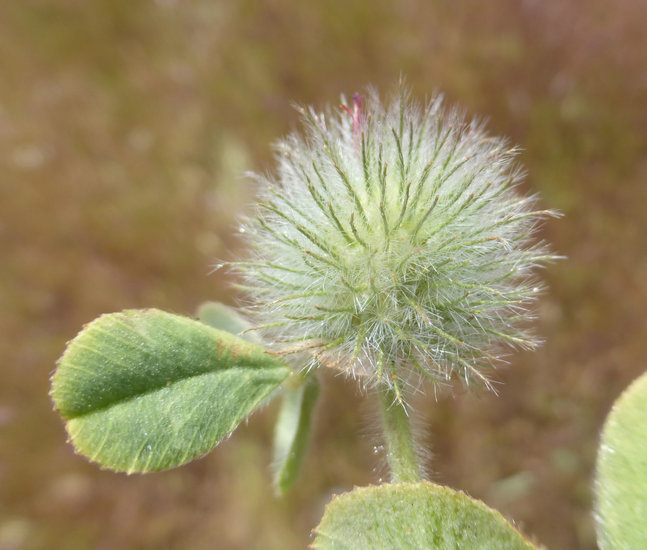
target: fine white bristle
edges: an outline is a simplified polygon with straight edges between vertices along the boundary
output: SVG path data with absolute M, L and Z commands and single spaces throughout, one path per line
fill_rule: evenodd
M 351 104 L 343 100 L 342 108 L 319 113 L 311 109 L 301 109 L 305 131 L 283 138 L 277 145 L 275 174 L 255 177 L 260 191 L 257 215 L 243 227 L 251 252 L 249 260 L 232 264 L 241 273 L 260 332 L 287 354 L 292 349 L 307 349 L 312 361 L 397 389 L 416 386 L 423 378 L 441 384 L 457 371 L 468 381 L 491 387 L 487 370 L 498 361 L 502 344 L 531 349 L 537 343 L 524 325 L 540 286 L 533 276 L 534 268 L 554 258 L 532 235 L 539 222 L 555 212 L 537 209 L 535 197 L 520 196 L 516 187 L 524 175 L 515 160 L 516 150 L 504 140 L 487 135 L 482 124 L 443 108 L 438 97 L 421 106 L 412 102 L 403 88 L 385 105 L 373 91 L 365 98 L 355 95 Z

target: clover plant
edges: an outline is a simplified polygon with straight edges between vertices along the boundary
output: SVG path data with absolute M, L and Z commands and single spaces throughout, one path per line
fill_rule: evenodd
M 416 414 L 409 401 L 413 392 L 433 391 L 457 378 L 469 385 L 491 390 L 492 371 L 508 348 L 534 348 L 537 342 L 528 325 L 541 286 L 535 270 L 556 258 L 534 234 L 541 221 L 557 214 L 537 207 L 536 197 L 523 195 L 517 187 L 523 178 L 515 147 L 487 133 L 483 124 L 444 106 L 440 97 L 416 104 L 402 85 L 385 101 L 374 91 L 322 112 L 302 107 L 303 130 L 276 143 L 276 171 L 256 177 L 259 200 L 255 213 L 239 227 L 246 243 L 246 257 L 220 264 L 234 272 L 242 301 L 237 311 L 218 304 L 204 304 L 196 320 L 156 310 L 129 310 L 102 316 L 87 325 L 69 344 L 53 377 L 51 395 L 78 452 L 102 466 L 127 473 L 155 471 L 179 466 L 210 451 L 261 404 L 275 397 L 282 401 L 274 433 L 274 485 L 279 496 L 294 484 L 307 446 L 310 423 L 318 393 L 318 369 L 335 369 L 371 393 L 379 404 L 391 483 L 359 489 L 332 499 L 315 534 L 314 549 L 442 548 L 535 548 L 507 520 L 477 500 L 429 481 L 411 420 Z M 607 473 L 604 459 L 600 467 L 601 484 Z

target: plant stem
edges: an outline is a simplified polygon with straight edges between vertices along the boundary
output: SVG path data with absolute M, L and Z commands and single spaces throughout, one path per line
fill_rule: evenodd
M 381 406 L 382 420 L 387 461 L 391 472 L 391 482 L 419 482 L 422 478 L 422 471 L 420 466 L 416 443 L 411 428 L 411 423 L 404 404 L 398 399 L 396 393 L 390 388 L 381 386 L 378 390 Z

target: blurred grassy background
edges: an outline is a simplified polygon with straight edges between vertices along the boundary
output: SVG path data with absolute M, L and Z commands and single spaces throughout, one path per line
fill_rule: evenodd
M 269 142 L 293 128 L 298 118 L 290 102 L 323 104 L 372 84 L 387 90 L 403 72 L 419 98 L 439 89 L 472 113 L 488 115 L 491 132 L 506 135 L 524 148 L 522 159 L 529 172 L 526 188 L 566 215 L 543 228 L 556 251 L 570 258 L 545 272 L 551 290 L 541 300 L 539 330 L 547 343 L 538 353 L 514 355 L 511 366 L 499 371 L 500 397 L 457 391 L 419 404 L 429 421 L 430 467 L 436 480 L 464 490 L 498 508 L 551 549 L 594 549 L 590 484 L 599 429 L 609 405 L 627 383 L 647 367 L 647 21 L 642 0 L 539 1 L 354 0 L 305 3 L 294 0 L 28 0 L 0 4 L 0 549 L 303 549 L 331 494 L 379 480 L 366 418 L 367 400 L 342 379 L 328 376 L 309 457 L 298 487 L 284 500 L 273 499 L 268 471 L 273 406 L 258 414 L 208 457 L 175 471 L 132 478 L 101 471 L 73 454 L 47 396 L 48 378 L 65 344 L 83 324 L 103 312 L 150 305 L 188 314 L 203 300 L 235 301 L 220 274 L 208 275 L 215 260 L 233 256 L 235 218 L 253 198 L 242 171 L 270 167 Z

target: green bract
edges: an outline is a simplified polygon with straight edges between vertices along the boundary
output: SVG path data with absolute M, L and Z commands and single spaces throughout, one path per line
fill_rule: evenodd
M 311 377 L 296 388 L 285 388 L 282 405 L 275 429 L 274 438 L 274 483 L 276 492 L 280 495 L 287 491 L 293 484 L 297 477 L 305 454 L 310 433 L 311 418 L 319 393 L 319 385 L 315 377 Z
M 252 326 L 234 309 L 218 302 L 205 302 L 199 308 L 197 314 L 198 318 L 201 322 L 219 330 L 223 330 L 230 333 L 237 335 L 244 339 L 257 344 L 261 344 L 260 339 L 256 333 L 247 331 Z
M 127 311 L 102 316 L 86 326 L 69 344 L 53 377 L 51 395 L 66 424 L 71 441 L 80 453 L 108 468 L 129 473 L 160 470 L 180 465 L 206 453 L 230 433 L 266 397 L 284 380 L 290 371 L 284 362 L 269 355 L 259 346 L 187 318 L 152 309 Z

